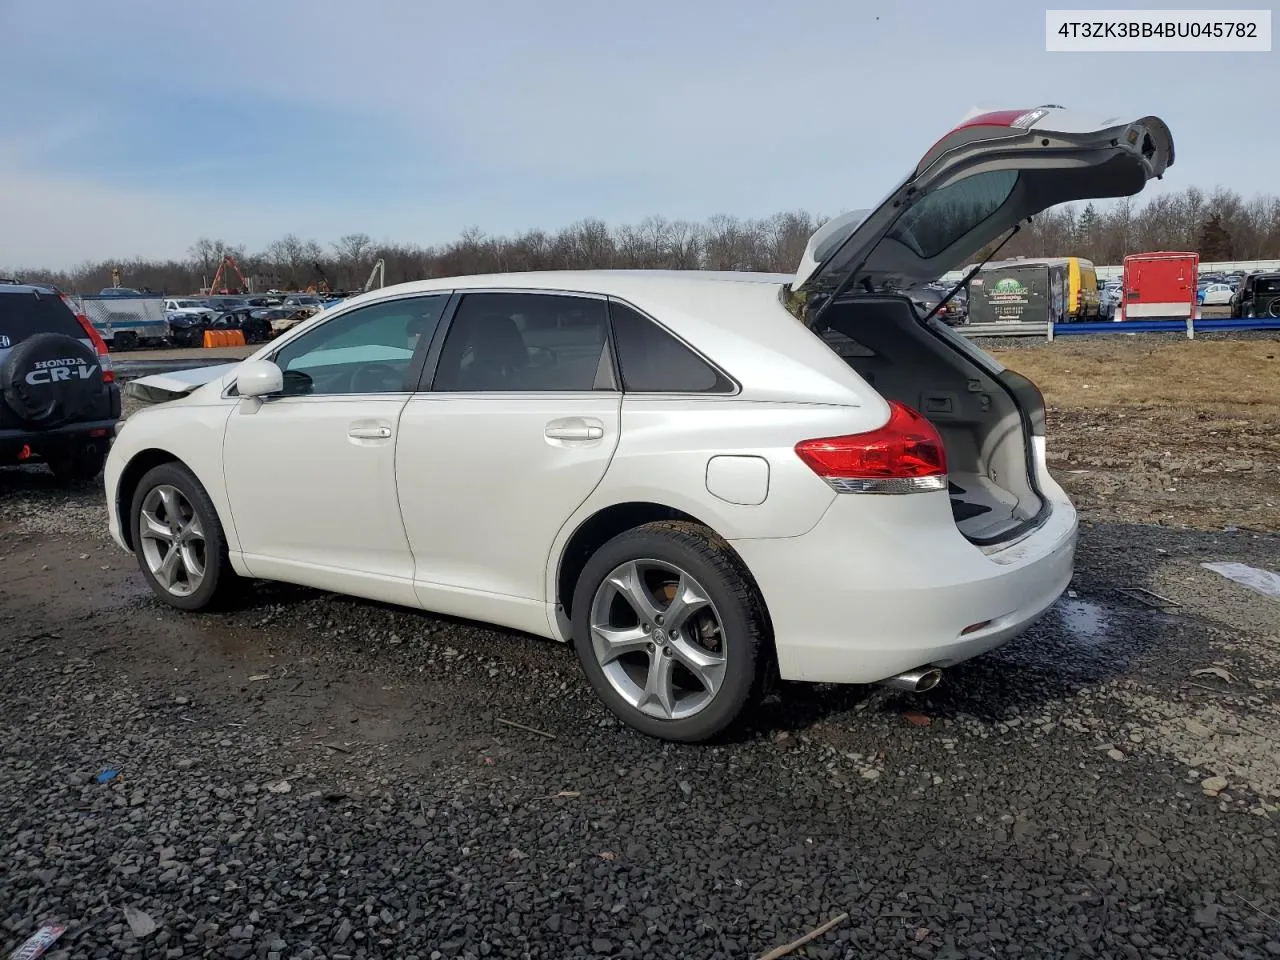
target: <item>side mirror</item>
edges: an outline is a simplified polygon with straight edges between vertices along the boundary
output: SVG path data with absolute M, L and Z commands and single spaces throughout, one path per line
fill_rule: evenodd
M 283 373 L 275 363 L 267 360 L 249 360 L 243 362 L 236 371 L 236 386 L 238 395 L 242 397 L 262 397 L 283 392 Z

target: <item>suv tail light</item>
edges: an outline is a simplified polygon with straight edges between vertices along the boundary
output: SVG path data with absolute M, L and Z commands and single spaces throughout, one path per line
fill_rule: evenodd
M 931 423 L 915 410 L 895 401 L 889 401 L 890 419 L 883 427 L 865 433 L 801 441 L 795 448 L 797 455 L 816 473 L 838 492 L 896 494 L 945 490 L 948 486 L 946 453 L 939 433 Z
M 68 308 L 75 316 L 98 355 L 104 383 L 112 383 L 114 379 L 112 363 L 106 343 L 104 339 L 84 313 L 77 312 L 74 305 L 66 295 L 62 293 L 61 298 Z

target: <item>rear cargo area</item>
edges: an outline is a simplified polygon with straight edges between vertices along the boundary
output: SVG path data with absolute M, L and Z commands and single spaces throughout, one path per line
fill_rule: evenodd
M 952 508 L 958 530 L 975 544 L 988 545 L 1019 535 L 1042 511 L 1044 503 L 1036 489 L 1032 473 L 1029 435 L 1018 402 L 993 371 L 984 366 L 979 358 L 949 344 L 942 336 L 920 323 L 912 305 L 904 297 L 868 296 L 837 303 L 825 312 L 816 331 L 879 395 L 911 406 L 928 418 L 940 432 L 947 452 Z

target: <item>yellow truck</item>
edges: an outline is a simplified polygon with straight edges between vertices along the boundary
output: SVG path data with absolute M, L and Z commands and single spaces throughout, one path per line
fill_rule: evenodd
M 1090 260 L 1077 257 L 1067 257 L 1068 273 L 1068 312 L 1072 319 L 1093 321 L 1100 318 L 1100 293 L 1095 266 Z

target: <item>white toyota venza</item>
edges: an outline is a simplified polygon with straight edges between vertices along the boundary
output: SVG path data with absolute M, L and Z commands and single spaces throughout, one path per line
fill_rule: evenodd
M 696 742 L 722 732 L 775 678 L 929 689 L 944 669 L 1011 640 L 1053 605 L 1072 577 L 1077 513 L 1045 466 L 1045 407 L 1037 389 L 897 293 L 991 252 L 1026 218 L 1063 201 L 1135 195 L 1173 163 L 1173 139 L 1161 119 L 1100 120 L 1055 107 L 971 114 L 937 143 L 876 209 L 833 219 L 812 236 L 795 276 L 671 271 L 547 272 L 434 279 L 379 289 L 322 312 L 241 362 L 137 381 L 157 401 L 126 420 L 105 470 L 111 532 L 161 599 L 184 611 L 209 607 L 245 578 L 278 580 L 491 623 L 573 644 L 594 691 L 626 724 L 657 737 Z

